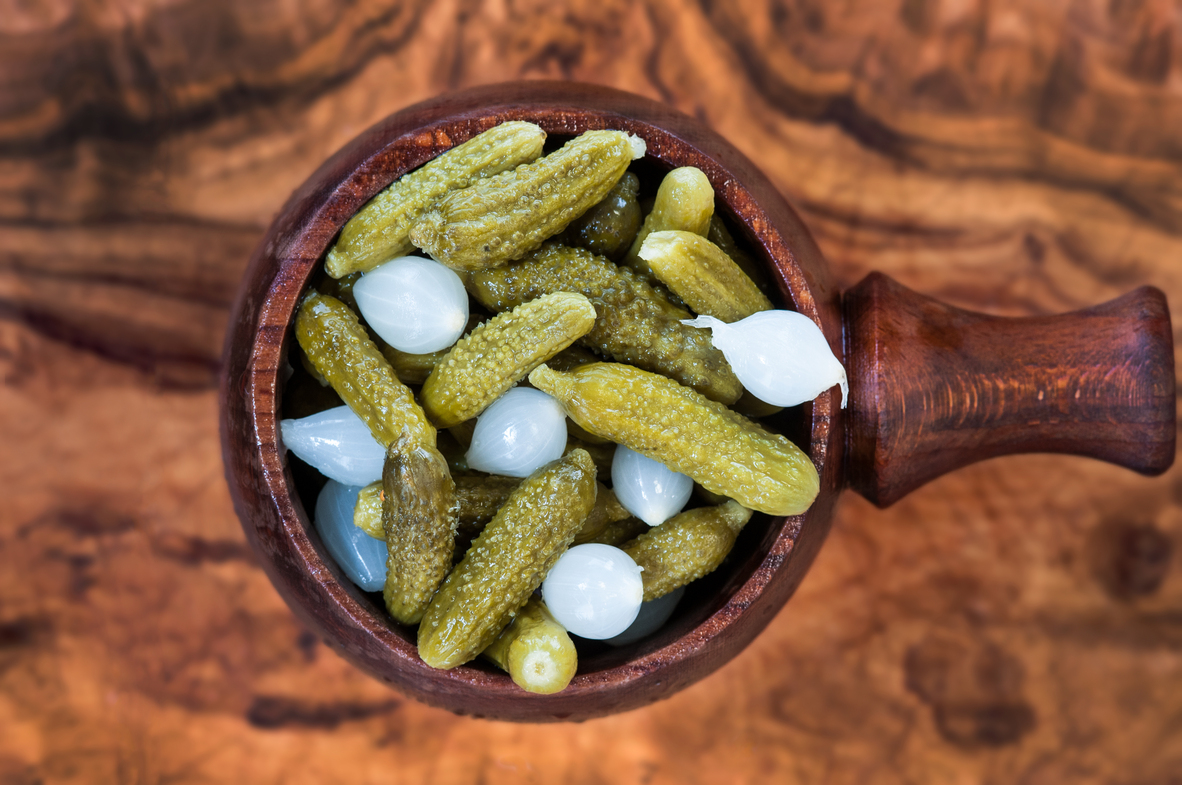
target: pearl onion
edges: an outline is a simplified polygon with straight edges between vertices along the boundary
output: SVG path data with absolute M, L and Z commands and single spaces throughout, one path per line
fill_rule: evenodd
M 354 509 L 361 486 L 346 486 L 330 479 L 319 495 L 316 506 L 314 524 L 330 555 L 348 578 L 364 590 L 370 592 L 382 590 L 385 582 L 387 570 L 387 547 L 384 541 L 372 537 L 354 524 Z
M 643 602 L 636 618 L 633 622 L 623 633 L 605 640 L 607 644 L 614 646 L 621 646 L 629 644 L 648 636 L 660 629 L 669 619 L 685 592 L 684 586 L 652 601 Z
M 794 311 L 774 310 L 760 312 L 730 325 L 712 317 L 701 316 L 693 320 L 684 320 L 684 324 L 712 330 L 712 344 L 723 353 L 745 390 L 768 404 L 787 407 L 810 401 L 835 384 L 841 385 L 843 409 L 846 405 L 848 394 L 848 383 L 845 369 L 833 354 L 820 328 L 808 317 Z
M 448 348 L 462 335 L 468 320 L 468 297 L 461 280 L 455 272 L 431 259 L 407 256 L 393 259 L 372 270 L 354 284 L 353 293 L 360 311 L 365 320 L 386 343 L 401 351 L 414 354 L 426 354 Z
M 469 467 L 481 471 L 513 477 L 526 477 L 542 466 L 561 457 L 565 449 L 567 438 L 565 413 L 554 398 L 538 390 L 527 388 L 515 388 L 508 391 L 487 408 L 477 419 L 470 447 L 466 455 Z
M 615 450 L 611 472 L 614 493 L 619 501 L 627 510 L 650 526 L 656 526 L 679 512 L 689 500 L 693 487 L 693 480 L 688 476 L 672 471 L 663 464 L 640 454 L 620 444 Z
M 299 419 L 287 419 L 280 422 L 281 441 L 291 452 L 329 478 L 348 485 L 365 485 L 381 479 L 386 450 L 374 438 L 369 428 L 345 405 Z
M 571 548 L 563 554 L 542 583 L 543 598 L 552 615 L 570 633 L 589 639 L 606 639 L 624 632 L 635 619 L 642 603 L 643 589 L 640 567 L 621 549 L 602 544 L 585 544 Z

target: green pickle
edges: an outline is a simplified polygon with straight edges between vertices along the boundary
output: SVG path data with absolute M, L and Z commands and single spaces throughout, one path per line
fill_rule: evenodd
M 534 592 L 560 555 L 567 549 L 594 506 L 596 492 L 595 467 L 586 451 L 576 450 L 534 472 L 516 489 L 445 580 L 428 607 L 418 630 L 418 650 L 425 664 L 435 668 L 452 668 L 473 659 L 491 643 Z
M 715 214 L 712 218 L 706 238 L 720 248 L 759 288 L 766 295 L 772 296 L 774 289 L 765 269 L 752 258 L 734 239 L 720 215 Z
M 583 248 L 617 262 L 623 257 L 631 246 L 641 226 L 642 216 L 637 197 L 639 189 L 639 181 L 635 174 L 625 173 L 605 198 L 568 226 L 562 237 L 563 244 Z
M 576 535 L 572 544 L 576 545 L 593 542 L 601 542 L 600 536 L 613 525 L 632 517 L 630 512 L 619 502 L 613 491 L 598 483 L 596 502 L 591 512 Z
M 577 651 L 568 633 L 552 616 L 541 600 L 531 598 L 518 612 L 507 628 L 481 654 L 510 674 L 513 681 L 524 690 L 538 694 L 552 694 L 565 689 L 577 671 Z
M 662 180 L 651 210 L 646 217 L 623 262 L 649 280 L 653 277 L 648 264 L 640 255 L 640 250 L 645 240 L 651 233 L 669 230 L 681 230 L 704 236 L 708 233 L 714 209 L 714 191 L 704 173 L 695 167 L 681 167 L 668 173 Z
M 774 434 L 727 408 L 670 379 L 622 364 L 598 363 L 564 373 L 540 366 L 528 376 L 531 384 L 558 400 L 568 416 L 587 430 L 632 449 L 694 479 L 709 490 L 735 500 L 747 508 L 775 515 L 793 515 L 805 512 L 819 492 L 819 476 L 810 458 L 783 436 Z
M 313 293 L 304 298 L 296 315 L 295 332 L 297 340 L 310 362 L 358 417 L 369 427 L 376 440 L 385 447 L 396 441 L 404 428 L 408 429 L 417 444 L 435 446 L 435 429 L 427 420 L 408 388 L 397 377 L 352 310 L 335 298 Z
M 382 520 L 388 552 L 386 581 L 383 592 L 386 607 L 395 620 L 408 624 L 418 623 L 451 566 L 455 540 L 455 519 L 453 514 L 454 486 L 446 461 L 434 446 L 418 444 L 408 430 L 404 430 L 399 439 L 388 448 L 383 474 L 383 497 Z
M 716 569 L 730 551 L 740 531 L 752 515 L 752 511 L 732 500 L 718 506 L 699 508 L 680 513 L 619 547 L 641 567 L 645 601 L 651 601 L 704 576 Z
M 640 256 L 649 264 L 653 274 L 696 313 L 715 317 L 724 322 L 733 323 L 755 313 L 772 309 L 773 305 L 752 280 L 720 249 L 704 237 L 690 232 L 671 230 L 651 233 L 640 249 Z
M 362 488 L 355 504 L 353 521 L 355 526 L 365 531 L 368 535 L 377 539 L 385 540 L 385 531 L 382 519 L 383 511 L 383 483 L 380 479 Z
M 514 121 L 500 124 L 449 150 L 414 171 L 404 175 L 376 196 L 346 223 L 338 240 L 326 257 L 326 268 L 332 277 L 338 278 L 354 272 L 366 272 L 391 258 L 408 254 L 414 247 L 409 238 L 410 227 L 425 212 L 450 192 L 467 187 L 478 180 L 495 175 L 536 159 L 541 155 L 546 134 L 535 124 Z
M 470 274 L 466 282 L 469 292 L 484 306 L 500 312 L 546 294 L 562 291 L 578 292 L 590 299 L 599 316 L 593 329 L 579 340 L 582 344 L 613 359 L 665 375 L 695 389 L 714 400 L 728 405 L 738 399 L 743 389 L 720 350 L 713 346 L 708 332 L 680 324 L 692 315 L 673 304 L 636 274 L 586 250 L 549 243 L 526 258 L 497 269 Z
M 604 198 L 624 173 L 632 160 L 643 156 L 644 141 L 621 131 L 586 131 L 554 153 L 449 194 L 416 222 L 410 232 L 411 241 L 438 261 L 456 270 L 476 270 L 498 266 L 534 250 Z
M 596 310 L 584 295 L 568 292 L 557 292 L 522 304 L 487 321 L 459 340 L 433 370 L 423 386 L 420 397 L 426 415 L 437 427 L 447 428 L 477 416 L 496 399 L 540 364 L 588 332 L 596 322 Z
M 520 479 L 494 475 L 469 475 L 455 477 L 456 500 L 457 534 L 473 540 L 493 518 L 512 493 L 522 483 Z

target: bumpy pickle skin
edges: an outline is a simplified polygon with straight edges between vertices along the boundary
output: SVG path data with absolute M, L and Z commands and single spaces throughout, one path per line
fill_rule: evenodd
M 750 278 L 720 249 L 704 237 L 688 232 L 672 230 L 651 233 L 640 248 L 639 254 L 650 266 L 652 273 L 697 314 L 713 316 L 727 323 L 733 323 L 755 313 L 772 309 L 773 305 Z
M 621 544 L 632 540 L 649 529 L 648 525 L 640 519 L 635 517 L 628 517 L 608 524 L 594 536 L 574 544 L 595 543 L 619 547 Z
M 405 426 L 418 444 L 434 446 L 435 430 L 428 421 L 407 387 L 401 382 L 359 322 L 355 313 L 338 299 L 313 293 L 303 300 L 296 316 L 295 331 L 297 340 L 310 362 L 359 418 L 367 424 L 377 441 L 387 447 L 397 439 Z
M 623 257 L 631 246 L 641 226 L 642 216 L 638 201 L 639 179 L 630 172 L 624 174 L 605 198 L 568 226 L 562 237 L 563 244 L 583 248 L 617 262 Z
M 732 500 L 718 506 L 693 509 L 677 515 L 620 547 L 641 567 L 645 601 L 651 601 L 708 574 L 718 567 L 731 549 L 740 531 L 751 517 L 752 512 Z
M 706 236 L 708 240 L 720 248 L 753 281 L 765 295 L 772 293 L 774 289 L 765 269 L 757 263 L 745 249 L 736 242 L 720 216 L 716 214 L 711 218 L 710 226 Z
M 407 624 L 417 624 L 451 566 L 455 544 L 454 485 L 445 460 L 433 446 L 417 444 L 409 431 L 404 430 L 399 439 L 388 448 L 383 474 L 383 526 L 387 547 L 387 575 L 383 596 L 387 609 L 395 620 Z
M 537 470 L 520 484 L 446 579 L 428 607 L 418 630 L 418 654 L 430 668 L 452 668 L 473 659 L 493 641 L 542 581 L 547 572 L 568 547 L 594 505 L 596 490 L 594 465 L 586 452 L 577 450 Z
M 412 242 L 441 263 L 458 270 L 477 270 L 498 266 L 534 250 L 606 196 L 634 158 L 642 157 L 645 143 L 623 131 L 586 131 L 550 155 L 451 193 L 415 223 L 410 234 Z
M 587 333 L 596 323 L 596 310 L 584 295 L 568 292 L 557 292 L 525 303 L 484 323 L 456 343 L 430 374 L 421 390 L 420 399 L 427 417 L 439 428 L 447 428 L 475 417 L 533 369 Z
M 385 343 L 379 343 L 380 350 L 393 369 L 395 373 L 403 383 L 419 385 L 423 384 L 437 365 L 446 357 L 451 348 L 425 354 L 414 354 L 401 351 Z M 465 330 L 465 335 L 469 333 L 481 323 L 483 318 L 478 314 L 471 314 Z
M 606 530 L 614 524 L 631 517 L 631 513 L 619 502 L 613 491 L 598 483 L 595 505 L 575 537 L 572 546 L 592 542 L 599 542 L 598 537 Z
M 457 535 L 473 540 L 494 517 L 520 483 L 519 479 L 493 475 L 469 475 L 455 477 L 455 502 L 457 522 Z
M 568 633 L 552 616 L 540 600 L 532 597 L 517 613 L 514 619 L 482 654 L 500 668 L 508 672 L 515 683 L 524 690 L 537 694 L 554 694 L 566 688 L 577 671 L 577 651 Z
M 377 539 L 385 540 L 385 531 L 382 519 L 383 511 L 383 482 L 379 480 L 362 488 L 355 504 L 353 521 L 355 526 L 365 531 L 368 535 Z
M 536 159 L 541 155 L 546 135 L 537 125 L 514 121 L 501 124 L 446 152 L 397 180 L 368 203 L 345 225 L 338 240 L 326 257 L 326 268 L 331 277 L 338 278 L 354 272 L 367 272 L 388 259 L 406 255 L 414 248 L 409 238 L 410 227 L 421 215 L 449 193 Z
M 682 167 L 671 171 L 662 180 L 651 210 L 646 217 L 623 262 L 649 280 L 653 277 L 647 262 L 640 255 L 640 250 L 645 240 L 651 233 L 669 230 L 681 230 L 704 236 L 708 233 L 714 210 L 714 191 L 705 174 L 695 167 Z
M 773 434 L 731 410 L 670 379 L 622 364 L 598 363 L 561 374 L 542 365 L 528 376 L 534 386 L 558 400 L 569 417 L 590 432 L 624 445 L 694 479 L 709 490 L 735 500 L 747 508 L 775 515 L 794 515 L 806 511 L 819 492 L 819 476 L 809 457 L 783 436 Z
M 618 361 L 668 376 L 726 405 L 737 400 L 743 389 L 720 350 L 715 348 L 706 332 L 681 324 L 689 312 L 670 303 L 664 296 L 631 271 L 585 250 L 549 243 L 526 258 L 497 269 L 478 272 L 467 277 L 466 286 L 475 299 L 486 307 L 499 312 L 552 292 L 568 291 L 581 293 L 593 303 L 598 315 L 594 328 L 579 340 L 583 345 Z

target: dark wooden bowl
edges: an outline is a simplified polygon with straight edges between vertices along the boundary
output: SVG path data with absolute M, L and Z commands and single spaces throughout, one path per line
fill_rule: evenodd
M 795 590 L 826 536 L 835 499 L 847 485 L 883 507 L 935 476 L 983 458 L 1022 452 L 1065 452 L 1108 460 L 1147 474 L 1163 473 L 1174 457 L 1175 411 L 1172 335 L 1164 294 L 1147 286 L 1107 304 L 1063 316 L 1010 319 L 970 313 L 922 297 L 875 273 L 841 297 L 808 230 L 756 165 L 699 122 L 650 100 L 602 87 L 565 83 L 527 82 L 476 88 L 409 107 L 371 128 L 321 166 L 285 205 L 251 260 L 229 326 L 220 396 L 222 441 L 227 478 L 241 523 L 272 582 L 302 621 L 350 662 L 420 701 L 467 715 L 522 721 L 580 720 L 648 705 L 704 677 L 734 657 L 763 629 Z M 593 646 L 581 654 L 579 673 L 566 691 L 549 697 L 524 693 L 504 674 L 478 661 L 446 672 L 429 669 L 417 656 L 413 631 L 389 620 L 377 595 L 367 595 L 340 574 L 309 522 L 310 493 L 302 499 L 278 440 L 282 385 L 296 303 L 338 230 L 366 201 L 402 174 L 500 121 L 530 120 L 557 137 L 605 127 L 626 130 L 645 138 L 653 171 L 692 164 L 706 173 L 715 188 L 719 210 L 765 263 L 785 306 L 816 320 L 851 375 L 850 407 L 842 411 L 837 389 L 782 415 L 779 425 L 808 451 L 821 476 L 821 493 L 808 513 L 790 518 L 759 516 L 747 527 L 724 567 L 691 587 L 670 624 L 650 638 L 619 650 Z

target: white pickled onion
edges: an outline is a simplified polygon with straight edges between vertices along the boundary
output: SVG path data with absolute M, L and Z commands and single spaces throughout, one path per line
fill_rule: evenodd
M 607 639 L 624 632 L 634 621 L 642 604 L 643 586 L 640 567 L 621 549 L 601 544 L 584 544 L 568 549 L 549 572 L 542 585 L 543 598 L 552 615 L 569 633 L 590 639 Z
M 566 417 L 561 405 L 552 397 L 538 390 L 527 388 L 515 388 L 508 391 L 488 407 L 477 419 L 467 457 L 468 466 L 476 470 L 513 477 L 526 477 L 542 466 L 561 457 L 567 442 Z
M 363 486 L 380 479 L 385 458 L 385 449 L 374 438 L 371 431 L 348 406 L 341 406 L 299 419 L 288 419 L 280 421 L 280 430 L 283 444 L 293 453 L 324 475 L 343 484 Z
M 686 475 L 675 472 L 659 462 L 634 451 L 620 444 L 615 451 L 611 468 L 612 488 L 618 500 L 627 510 L 650 526 L 656 526 L 679 512 L 688 501 L 693 489 L 693 480 Z
M 454 271 L 431 259 L 408 256 L 391 259 L 364 275 L 354 285 L 353 292 L 358 308 L 365 320 L 386 343 L 401 351 L 414 354 L 426 354 L 450 347 L 463 333 L 469 317 L 468 296 L 461 280 Z
M 330 555 L 350 580 L 366 591 L 379 591 L 384 587 L 387 571 L 387 549 L 385 541 L 373 538 L 354 524 L 354 510 L 361 487 L 345 485 L 330 479 L 319 495 L 316 506 L 314 524 Z

